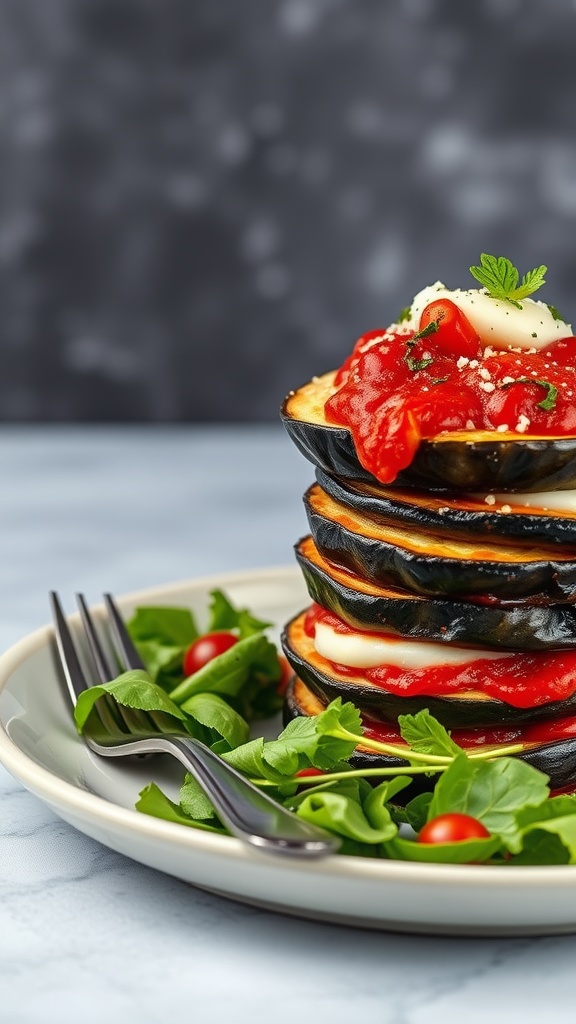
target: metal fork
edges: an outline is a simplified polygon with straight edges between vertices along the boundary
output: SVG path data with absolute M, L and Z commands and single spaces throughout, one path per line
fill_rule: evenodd
M 169 753 L 178 759 L 199 783 L 211 801 L 219 816 L 230 832 L 251 846 L 265 852 L 300 857 L 317 858 L 335 852 L 341 844 L 338 838 L 300 818 L 277 803 L 230 766 L 204 744 L 190 736 L 158 732 L 158 718 L 155 722 L 147 712 L 125 709 L 111 702 L 98 702 L 102 728 L 102 743 L 84 735 L 83 739 L 93 752 L 105 757 L 118 757 L 156 753 Z M 50 596 L 58 654 L 72 702 L 75 704 L 80 693 L 91 685 L 83 670 L 57 593 L 52 592 Z M 107 613 L 109 630 L 115 652 L 126 669 L 143 669 L 144 665 L 134 646 L 118 609 L 111 595 L 104 596 Z M 84 597 L 77 595 L 80 614 L 100 684 L 115 678 L 119 673 L 118 665 L 113 665 L 104 649 Z

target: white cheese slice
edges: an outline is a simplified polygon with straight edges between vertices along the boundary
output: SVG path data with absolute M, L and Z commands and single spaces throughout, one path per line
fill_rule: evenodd
M 316 626 L 314 644 L 317 653 L 328 660 L 352 668 L 366 669 L 382 665 L 391 665 L 409 670 L 430 667 L 438 665 L 461 665 L 475 660 L 508 658 L 514 655 L 509 652 L 500 652 L 463 648 L 431 642 L 415 641 L 385 637 L 368 636 L 360 633 L 339 633 L 326 623 L 318 622 Z
M 439 281 L 423 289 L 415 296 L 411 307 L 410 326 L 417 330 L 422 310 L 430 303 L 440 298 L 448 298 L 460 308 L 478 333 L 483 344 L 500 350 L 511 347 L 539 349 L 558 339 L 572 335 L 571 325 L 554 318 L 547 304 L 530 298 L 523 299 L 519 308 L 507 301 L 494 299 L 483 290 L 476 289 L 462 290 L 451 290 Z
M 531 493 L 497 493 L 493 495 L 495 502 L 487 502 L 496 509 L 499 503 L 509 506 L 520 506 L 541 511 L 558 511 L 570 514 L 576 513 L 576 490 L 571 489 L 563 491 L 554 491 Z M 476 494 L 475 499 L 486 502 L 486 495 Z

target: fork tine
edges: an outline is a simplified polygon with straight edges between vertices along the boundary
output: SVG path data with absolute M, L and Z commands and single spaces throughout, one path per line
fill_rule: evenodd
M 82 620 L 90 649 L 96 668 L 99 679 L 101 683 L 105 683 L 111 680 L 118 674 L 116 668 L 111 666 L 110 662 L 104 650 L 90 614 L 83 594 L 76 594 L 76 598 Z
M 131 639 L 119 610 L 111 594 L 105 592 L 104 599 L 110 619 L 111 631 L 116 644 L 126 667 L 132 669 L 143 669 L 145 667 Z
M 87 679 L 80 663 L 74 643 L 62 609 L 60 600 L 56 592 L 50 592 L 50 599 L 52 608 L 55 634 L 60 662 L 73 705 L 75 705 L 80 694 L 92 685 Z M 125 726 L 120 716 L 115 713 L 115 706 L 101 699 L 97 702 L 96 710 L 104 729 L 112 734 L 125 731 Z
M 57 646 L 64 675 L 73 704 L 75 704 L 79 695 L 90 685 L 81 666 L 62 608 L 57 592 L 51 591 L 50 596 Z

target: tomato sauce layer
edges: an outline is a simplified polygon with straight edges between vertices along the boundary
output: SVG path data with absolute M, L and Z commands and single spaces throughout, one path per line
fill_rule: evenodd
M 567 436 L 576 435 L 576 337 L 555 341 L 541 350 L 495 351 L 481 346 L 479 338 L 462 312 L 452 302 L 444 301 L 445 316 L 431 322 L 424 309 L 418 334 L 399 326 L 363 335 L 336 376 L 337 392 L 324 404 L 327 421 L 347 427 L 351 432 L 360 463 L 382 483 L 391 483 L 400 471 L 410 465 L 421 440 L 452 431 L 495 431 L 544 436 Z M 431 324 L 437 327 L 430 333 L 425 333 Z
M 549 743 L 576 737 L 576 716 L 569 716 L 558 719 L 528 724 L 513 728 L 509 727 L 489 728 L 450 729 L 450 736 L 462 749 L 473 749 L 477 747 L 498 746 L 517 744 Z M 366 738 L 385 743 L 404 744 L 398 728 L 392 723 L 381 723 L 363 717 L 362 732 Z
M 576 652 L 559 651 L 551 653 L 518 653 L 511 657 L 488 659 L 481 657 L 459 665 L 438 665 L 410 670 L 387 664 L 363 670 L 329 662 L 339 674 L 365 678 L 369 683 L 401 696 L 444 696 L 461 692 L 475 691 L 518 708 L 531 708 L 552 702 L 565 700 L 576 691 Z M 376 636 L 382 639 L 383 635 L 353 629 L 336 616 L 314 603 L 307 613 L 304 628 L 307 635 L 313 638 L 317 621 L 324 623 L 339 633 L 360 633 L 366 636 Z

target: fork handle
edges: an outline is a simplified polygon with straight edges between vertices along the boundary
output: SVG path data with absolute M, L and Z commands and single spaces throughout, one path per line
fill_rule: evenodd
M 269 797 L 202 743 L 191 737 L 159 736 L 129 741 L 117 746 L 105 746 L 85 737 L 89 745 L 96 753 L 106 756 L 124 756 L 128 754 L 168 753 L 176 757 L 197 780 L 212 802 L 220 818 L 233 834 L 264 852 L 305 857 L 321 857 L 335 852 L 340 846 L 339 838 L 305 821 Z

